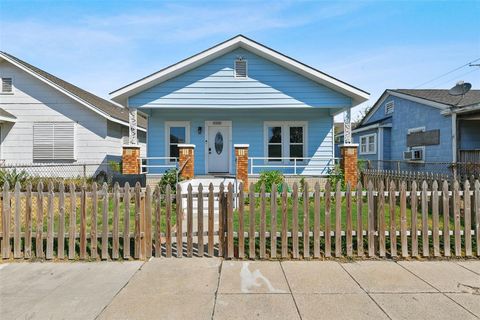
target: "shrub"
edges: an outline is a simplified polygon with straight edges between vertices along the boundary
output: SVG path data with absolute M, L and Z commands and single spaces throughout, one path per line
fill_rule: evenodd
M 122 171 L 122 163 L 121 161 L 119 162 L 113 160 L 109 160 L 111 161 L 108 161 L 108 165 L 110 169 L 114 172 L 121 173 Z
M 165 172 L 161 179 L 159 183 L 160 190 L 163 195 L 166 191 L 167 184 L 168 186 L 169 184 L 173 193 L 176 192 L 177 177 L 178 173 L 178 169 L 174 168 L 175 169 L 170 169 Z M 181 176 L 178 176 L 178 183 L 182 180 Z
M 259 192 L 262 184 L 265 184 L 265 191 L 269 193 L 272 189 L 271 188 L 273 183 L 277 184 L 277 188 L 278 192 L 281 192 L 283 186 L 284 178 L 283 174 L 279 171 L 278 170 L 274 170 L 272 171 L 264 171 L 260 173 L 259 179 L 257 183 L 255 184 L 255 188 L 256 192 Z
M 9 170 L 1 169 L 0 172 L 0 186 L 4 187 L 3 186 L 5 182 L 9 183 L 10 188 L 14 188 L 16 182 L 21 182 L 19 183 L 23 186 L 29 179 L 30 178 L 28 174 L 25 170 L 19 171 L 15 170 L 17 169 Z
M 334 167 L 329 169 L 328 172 L 329 175 L 328 180 L 333 189 L 336 188 L 337 182 L 340 181 L 342 189 L 345 187 L 345 180 L 343 171 L 340 166 L 341 165 L 336 164 Z

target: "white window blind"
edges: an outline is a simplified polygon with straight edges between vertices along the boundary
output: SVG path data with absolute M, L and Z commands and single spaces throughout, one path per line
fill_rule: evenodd
M 75 126 L 74 122 L 38 122 L 34 124 L 33 151 L 33 160 L 38 161 L 69 160 L 74 160 L 75 158 L 74 142 L 75 136 Z
M 4 93 L 12 93 L 13 91 L 13 83 L 12 78 L 2 77 L 1 80 L 1 92 Z
M 247 76 L 247 61 L 242 59 L 237 59 L 235 62 L 235 78 L 246 78 Z

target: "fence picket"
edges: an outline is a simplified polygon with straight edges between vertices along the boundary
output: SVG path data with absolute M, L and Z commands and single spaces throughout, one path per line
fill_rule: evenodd
M 309 202 L 309 189 L 308 182 L 304 182 L 303 193 L 303 254 L 304 258 L 310 258 L 310 226 L 309 222 L 310 217 Z
M 299 257 L 299 252 L 298 221 L 298 184 L 295 182 L 293 185 L 293 194 L 292 215 L 293 213 L 292 220 L 292 255 L 293 259 L 298 259 Z
M 181 185 L 177 183 L 176 190 L 176 241 L 177 257 L 183 257 L 183 213 L 182 206 Z
M 140 258 L 141 244 L 141 192 L 141 187 L 139 183 L 137 182 L 134 189 L 135 210 L 134 221 L 134 256 L 135 260 Z
M 9 259 L 11 251 L 10 244 L 10 224 L 11 218 L 10 195 L 10 187 L 8 181 L 5 181 L 3 188 L 3 197 L 2 214 L 3 212 L 2 218 L 2 222 L 3 234 L 2 255 L 3 259 Z M 37 240 L 38 238 L 38 230 L 37 232 Z M 37 229 L 38 227 L 38 221 L 37 223 Z M 38 254 L 38 248 L 37 251 Z
M 154 193 L 153 200 L 155 205 L 154 210 L 155 214 L 154 237 L 154 245 L 155 257 L 161 257 L 162 244 L 161 233 L 161 193 L 159 185 L 157 184 L 155 188 Z
M 425 179 L 422 183 L 422 192 L 421 194 L 422 212 L 422 254 L 425 258 L 429 256 L 429 238 L 428 231 L 429 233 L 428 226 L 428 214 L 429 210 L 428 205 L 428 185 Z
M 270 240 L 270 257 L 272 258 L 276 258 L 277 256 L 277 234 L 276 236 L 277 230 L 277 185 L 273 182 L 272 186 L 270 202 L 271 216 Z
M 234 257 L 234 240 L 233 217 L 233 184 L 229 182 L 228 186 L 227 191 L 228 189 L 227 196 L 227 250 L 227 258 L 231 259 L 232 258 Z
M 328 180 L 325 186 L 325 235 L 324 233 L 325 239 L 325 257 L 331 257 L 331 186 L 329 181 Z
M 172 227 L 171 223 L 172 215 L 172 203 L 171 186 L 168 184 L 166 187 L 165 199 L 166 213 L 166 237 L 165 241 L 166 253 L 166 257 L 168 258 L 172 257 Z
M 253 183 L 251 183 L 249 187 L 249 235 L 248 233 L 249 241 L 249 257 L 250 259 L 254 259 L 256 254 L 255 243 L 256 243 L 255 238 L 255 191 L 254 187 L 255 188 Z
M 472 249 L 471 226 L 471 204 L 470 187 L 470 183 L 467 179 L 464 184 L 464 236 L 465 250 L 465 254 L 468 258 L 472 256 Z
M 476 254 L 480 257 L 480 184 L 479 180 L 476 180 L 474 186 L 474 205 L 476 217 L 475 222 L 475 228 L 476 244 L 477 250 Z
M 378 231 L 379 235 L 378 239 L 379 247 L 379 257 L 386 257 L 386 241 L 385 236 L 386 232 L 385 211 L 385 186 L 383 180 L 380 183 L 377 212 L 378 220 Z
M 442 207 L 443 219 L 443 229 L 444 249 L 444 254 L 447 258 L 451 255 L 450 232 L 450 201 L 448 183 L 446 180 L 444 180 L 442 190 L 442 199 L 443 203 Z
M 283 258 L 287 258 L 288 256 L 288 239 L 287 235 L 288 229 L 288 195 L 288 186 L 285 182 L 282 187 L 282 224 L 281 222 L 282 227 L 281 236 L 281 252 L 282 250 L 281 257 Z
M 412 256 L 417 258 L 418 254 L 418 218 L 417 213 L 418 215 L 417 206 L 417 185 L 416 181 L 412 181 L 411 196 L 411 236 Z
M 390 253 L 392 257 L 396 257 L 397 255 L 397 233 L 396 210 L 396 187 L 395 183 L 392 179 L 390 183 L 389 194 L 389 204 L 390 218 L 389 216 L 390 222 Z
M 363 231 L 363 211 L 362 213 L 363 207 L 363 202 L 362 189 L 363 191 L 362 183 L 359 181 L 357 185 L 356 193 L 357 213 L 357 227 L 356 231 L 357 235 L 357 255 L 359 256 L 363 256 L 364 254 Z
M 260 234 L 259 232 L 260 240 L 260 247 L 259 249 L 260 259 L 265 259 L 266 257 L 266 205 L 265 186 L 266 185 L 262 184 L 260 192 Z
M 433 248 L 433 253 L 435 257 L 441 256 L 440 255 L 440 247 L 439 242 L 440 244 L 439 233 L 439 201 L 438 188 L 438 184 L 436 180 L 434 180 L 432 186 L 432 226 Z
M 108 238 L 109 226 L 108 219 L 109 201 L 108 185 L 105 181 L 102 188 L 103 195 L 103 199 L 102 222 L 102 241 L 101 256 L 102 260 L 104 260 L 108 259 Z
M 43 183 L 40 181 L 37 186 L 37 215 L 36 238 L 36 258 L 44 258 L 43 241 L 43 223 L 44 219 L 43 204 L 44 199 L 43 194 Z M 10 214 L 10 201 L 6 201 L 8 202 L 8 214 Z M 4 210 L 7 209 L 4 201 Z M 10 250 L 9 247 L 9 240 L 8 243 L 8 250 Z M 73 249 L 73 254 L 75 254 L 74 247 Z
M 53 257 L 54 235 L 54 188 L 53 183 L 54 182 L 50 181 L 48 186 L 48 190 L 47 219 L 47 238 L 46 255 L 46 259 L 50 261 Z M 18 194 L 18 200 L 20 200 L 19 192 Z M 19 186 L 18 191 L 20 191 L 20 184 Z M 20 205 L 20 201 L 18 201 L 18 205 Z
M 375 217 L 374 202 L 373 185 L 372 181 L 369 181 L 368 184 L 367 198 L 368 198 L 367 206 L 368 214 L 367 218 L 368 222 L 368 254 L 371 258 L 375 256 Z
M 244 224 L 244 212 L 245 208 L 244 197 L 244 186 L 242 182 L 240 182 L 239 186 L 238 207 L 238 219 L 239 223 L 238 238 L 238 258 L 242 260 L 245 256 L 245 242 L 244 231 L 245 233 Z
M 342 237 L 341 233 L 342 229 L 342 202 L 341 185 L 341 181 L 337 181 L 336 187 L 335 198 L 335 256 L 337 257 L 341 257 L 342 255 Z
M 203 199 L 203 185 L 200 183 L 198 187 L 197 208 L 197 234 L 198 249 L 197 253 L 199 257 L 203 257 L 204 255 L 204 225 L 203 204 L 204 206 Z
M 313 241 L 314 250 L 313 254 L 314 258 L 320 258 L 320 185 L 318 181 L 315 184 L 314 191 L 315 189 L 314 196 L 314 220 Z
M 145 246 L 146 253 L 145 251 L 145 258 L 148 259 L 153 256 L 152 255 L 153 242 L 152 237 L 152 197 L 151 188 L 148 184 L 146 187 L 145 194 Z
M 350 182 L 348 182 L 346 188 L 345 196 L 346 204 L 346 253 L 348 257 L 354 256 L 353 255 L 353 236 L 352 215 L 352 206 L 351 187 Z
M 459 185 L 458 181 L 455 181 L 454 184 L 453 203 L 454 225 L 454 235 L 455 251 L 455 255 L 457 256 L 461 256 L 461 240 L 460 227 L 461 229 L 460 220 L 460 209 L 461 201 L 460 194 Z
M 20 231 L 21 233 L 21 207 L 20 190 L 21 186 L 19 181 L 17 181 L 15 185 L 15 201 L 14 232 L 14 257 L 15 259 L 20 258 L 22 257 L 21 244 Z M 52 251 L 53 249 L 53 230 L 52 232 Z
M 224 231 L 225 221 L 225 201 L 224 186 L 223 181 L 220 185 L 219 192 L 219 202 L 218 200 L 219 208 L 219 215 L 218 213 L 219 218 L 218 245 L 218 256 L 223 258 L 224 254 L 224 249 L 225 229 Z
M 130 191 L 130 186 L 128 182 L 126 182 L 124 186 L 124 215 L 123 242 L 123 255 L 124 259 L 128 259 L 131 255 L 130 244 L 130 204 L 131 200 Z
M 30 259 L 32 254 L 31 250 L 32 242 L 32 185 L 29 181 L 26 188 L 26 196 L 25 219 L 25 243 L 24 256 L 26 259 Z M 59 240 L 59 253 L 62 248 L 60 259 L 64 258 L 63 252 L 64 238 L 64 230 L 62 226 L 59 230 L 59 239 L 62 239 L 61 241 Z M 64 225 L 64 212 L 60 211 L 60 212 L 59 223 Z M 63 189 L 63 182 L 61 183 L 60 194 L 61 196 L 60 201 L 62 201 Z M 60 210 L 62 209 L 62 202 L 60 202 Z
M 189 184 L 187 188 L 187 247 L 186 256 L 188 257 L 192 257 L 193 255 L 193 197 L 192 193 L 193 189 L 191 184 Z
M 68 259 L 75 259 L 76 232 L 76 199 L 75 186 L 72 181 L 69 186 L 70 196 L 70 203 L 69 226 L 69 242 Z M 37 207 L 39 204 L 39 198 L 37 198 Z M 38 250 L 37 255 L 38 257 Z M 38 233 L 37 236 L 38 238 Z M 38 246 L 38 241 L 37 244 Z
M 401 232 L 400 230 L 402 257 L 408 257 L 409 253 L 408 252 L 407 225 L 407 221 L 406 208 L 407 204 L 406 189 L 406 182 L 402 181 L 400 185 L 400 226 Z
M 81 188 L 80 209 L 80 251 L 79 258 L 82 260 L 86 259 L 87 253 L 87 241 L 86 208 L 86 184 L 84 183 Z
M 90 240 L 91 248 L 91 257 L 92 259 L 96 259 L 98 255 L 98 237 L 97 230 L 98 202 L 98 198 L 97 189 L 98 187 L 96 182 L 95 181 L 92 185 L 92 201 L 91 224 Z
M 213 188 L 214 188 L 212 183 L 210 183 L 209 186 L 208 207 L 208 255 L 211 257 L 215 256 L 214 255 L 214 199 Z
M 116 259 L 115 260 L 119 258 L 119 213 L 120 203 L 119 205 L 120 199 L 119 186 L 118 182 L 115 182 L 113 190 L 113 227 L 112 238 L 113 236 L 112 243 L 112 259 Z

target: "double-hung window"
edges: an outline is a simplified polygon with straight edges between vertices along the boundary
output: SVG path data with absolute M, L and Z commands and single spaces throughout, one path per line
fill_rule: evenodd
M 179 149 L 178 144 L 189 143 L 189 122 L 174 121 L 170 122 L 166 122 L 166 143 L 167 149 L 166 151 L 167 157 L 174 158 L 179 158 Z M 170 159 L 170 162 L 175 162 L 175 159 Z
M 376 134 L 370 134 L 366 135 L 360 136 L 360 154 L 376 154 Z
M 307 124 L 306 122 L 286 121 L 277 122 L 265 122 L 266 152 L 265 151 L 266 162 L 281 162 L 286 163 L 294 161 L 294 159 L 299 159 L 296 161 L 303 161 L 306 156 L 306 140 Z
M 70 161 L 75 160 L 75 122 L 35 122 L 33 128 L 33 161 Z

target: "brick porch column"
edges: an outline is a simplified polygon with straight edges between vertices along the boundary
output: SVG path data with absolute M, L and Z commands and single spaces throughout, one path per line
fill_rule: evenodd
M 140 146 L 136 145 L 124 145 L 122 148 L 122 174 L 140 174 Z
M 195 145 L 193 144 L 178 144 L 179 150 L 179 170 L 182 170 L 179 175 L 183 178 L 187 180 L 193 178 L 194 176 L 194 164 L 195 156 L 194 158 Z
M 243 187 L 244 191 L 248 190 L 249 185 L 248 184 L 248 154 L 249 144 L 235 144 L 234 147 L 235 151 L 236 163 L 236 175 L 237 179 L 242 181 L 243 183 Z
M 358 156 L 358 144 L 345 144 L 340 146 L 341 152 L 341 158 L 340 165 L 345 177 L 345 183 L 349 182 L 353 189 L 358 181 L 358 172 L 357 168 Z

